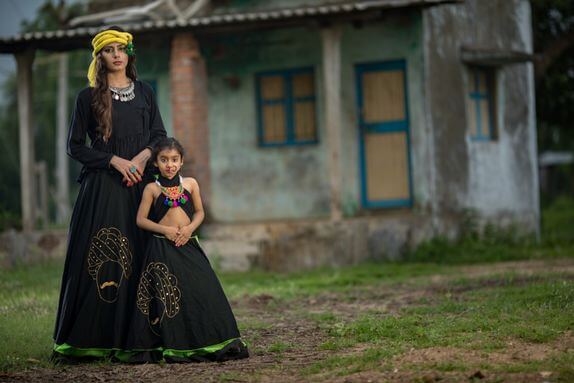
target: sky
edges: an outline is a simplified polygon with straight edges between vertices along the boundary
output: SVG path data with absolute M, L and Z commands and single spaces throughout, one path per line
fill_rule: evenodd
M 34 18 L 37 10 L 46 0 L 0 0 L 0 37 L 7 37 L 20 33 L 21 23 L 24 20 L 30 20 Z M 0 54 L 0 83 L 3 83 L 6 77 L 10 74 L 16 72 L 16 63 L 12 54 Z

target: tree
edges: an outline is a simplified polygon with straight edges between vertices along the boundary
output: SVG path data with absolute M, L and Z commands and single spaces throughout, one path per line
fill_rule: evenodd
M 18 116 L 15 112 L 17 108 L 17 83 L 15 74 L 8 77 L 5 83 L 1 85 L 4 95 L 4 106 L 0 108 L 0 166 L 1 170 L 0 175 L 0 231 L 8 227 L 18 227 L 20 211 L 20 187 L 18 149 Z M 34 67 L 34 82 L 33 86 L 34 98 L 33 110 L 34 116 L 34 123 L 33 127 L 37 160 L 47 161 L 49 172 L 49 184 L 54 188 L 54 179 L 51 175 L 55 165 L 55 145 L 58 61 L 52 53 L 39 51 L 36 55 Z M 34 21 L 23 21 L 21 31 L 24 32 L 61 29 L 69 19 L 81 14 L 83 8 L 82 4 L 74 4 L 69 6 L 61 0 L 57 4 L 48 0 L 39 9 Z M 84 72 L 89 62 L 89 55 L 84 52 L 73 52 L 70 56 L 70 67 L 73 74 L 70 79 L 70 89 L 79 89 L 85 85 L 86 81 Z M 73 103 L 73 94 L 68 97 L 69 104 Z M 73 173 L 78 174 L 78 167 L 74 165 Z
M 574 0 L 531 0 L 533 15 L 533 24 L 534 42 L 536 54 L 535 66 L 538 134 L 538 145 L 540 151 L 551 150 L 574 150 L 574 43 Z

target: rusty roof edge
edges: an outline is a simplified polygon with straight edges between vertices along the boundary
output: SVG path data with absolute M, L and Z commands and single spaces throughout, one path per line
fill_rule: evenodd
M 154 21 L 149 20 L 135 23 L 118 23 L 118 25 L 134 33 L 148 31 L 192 27 L 202 27 L 214 25 L 224 25 L 228 24 L 278 20 L 303 17 L 324 16 L 354 12 L 358 12 L 381 9 L 397 8 L 413 6 L 431 6 L 452 3 L 462 3 L 466 0 L 368 0 L 343 3 L 334 3 L 293 8 L 285 8 L 244 12 L 227 13 L 193 17 L 183 21 L 174 19 Z M 99 26 L 87 26 L 70 29 L 23 33 L 8 37 L 0 38 L 0 47 L 15 44 L 20 44 L 35 41 L 56 40 L 75 37 L 93 36 L 102 28 L 104 24 Z M 1 49 L 5 53 L 9 53 L 5 49 Z

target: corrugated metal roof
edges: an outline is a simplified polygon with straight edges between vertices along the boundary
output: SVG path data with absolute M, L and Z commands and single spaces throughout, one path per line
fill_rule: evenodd
M 464 2 L 464 0 L 366 0 L 352 2 L 270 10 L 240 13 L 218 14 L 190 18 L 186 20 L 170 20 L 148 21 L 126 24 L 120 23 L 119 25 L 133 33 L 153 32 L 157 31 L 179 29 L 197 29 L 221 26 L 243 25 L 252 23 L 290 21 L 295 21 L 299 19 L 318 18 L 326 18 L 341 15 L 395 8 L 419 6 L 431 6 L 446 3 Z M 41 49 L 67 50 L 78 48 L 72 44 L 70 47 L 59 47 L 49 44 L 42 44 L 47 42 L 59 40 L 65 41 L 93 36 L 100 30 L 102 26 L 95 27 L 83 27 L 65 30 L 34 32 L 26 33 L 0 39 L 0 53 L 12 53 L 30 46 Z

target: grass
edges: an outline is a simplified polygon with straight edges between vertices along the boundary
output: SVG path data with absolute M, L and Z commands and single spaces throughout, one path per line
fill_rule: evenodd
M 294 312 L 303 319 L 317 323 L 319 330 L 327 334 L 328 340 L 318 347 L 325 352 L 326 358 L 302 371 L 307 375 L 320 374 L 344 375 L 372 369 L 385 371 L 394 368 L 391 361 L 408 350 L 435 347 L 451 347 L 488 353 L 503 351 L 510 340 L 533 344 L 547 344 L 556 340 L 567 331 L 574 331 L 574 283 L 570 276 L 558 273 L 539 273 L 526 278 L 514 274 L 490 275 L 480 279 L 472 279 L 460 274 L 460 264 L 523 259 L 543 259 L 574 256 L 574 199 L 563 198 L 543 212 L 543 241 L 539 244 L 528 238 L 519 238 L 513 231 L 497 231 L 489 227 L 480 235 L 471 229 L 460 241 L 450 242 L 440 238 L 427 242 L 409 256 L 406 262 L 373 263 L 338 269 L 324 269 L 288 274 L 275 274 L 258 271 L 243 273 L 224 273 L 219 276 L 230 299 L 271 295 L 267 308 L 272 311 L 276 305 L 280 316 L 281 308 L 305 298 L 327 293 L 349 302 L 362 298 L 356 291 L 386 289 L 406 285 L 424 288 L 430 285 L 430 276 L 441 275 L 451 281 L 444 287 L 392 314 L 364 311 L 352 320 L 344 321 L 334 312 L 307 312 L 306 307 L 296 306 Z M 50 366 L 51 341 L 58 300 L 63 260 L 52 261 L 0 271 L 0 349 L 0 372 L 39 366 Z M 486 366 L 491 371 L 556 371 L 558 380 L 567 381 L 574 376 L 574 357 L 573 351 L 566 351 L 540 361 Z M 294 344 L 277 341 L 262 348 L 256 344 L 261 333 L 274 327 L 272 319 L 256 319 L 251 322 L 239 322 L 241 331 L 250 331 L 254 350 L 281 356 L 293 351 Z M 435 370 L 448 372 L 469 368 L 471 363 L 445 362 L 433 366 Z
M 288 343 L 280 341 L 279 341 L 270 345 L 267 350 L 269 352 L 275 353 L 279 353 L 279 354 L 289 350 L 292 349 L 292 345 Z
M 386 283 L 396 283 L 413 278 L 426 276 L 440 272 L 448 273 L 450 268 L 438 265 L 418 264 L 380 263 L 367 263 L 359 265 L 340 269 L 325 268 L 309 271 L 286 274 L 278 274 L 259 271 L 254 271 L 246 273 L 221 273 L 220 276 L 227 295 L 232 299 L 244 296 L 270 295 L 275 299 L 291 299 L 314 295 L 326 291 L 343 292 L 354 288 L 384 281 Z
M 62 267 L 62 261 L 52 261 L 30 266 L 23 266 L 10 270 L 0 270 L 0 349 L 6 350 L 0 358 L 0 370 L 5 370 L 17 367 L 35 365 L 47 365 L 52 346 L 51 342 L 55 316 L 57 308 Z
M 0 347 L 11 352 L 0 353 L 0 371 L 30 367 L 35 365 L 50 366 L 48 359 L 51 352 L 53 330 L 59 295 L 59 288 L 63 266 L 63 260 L 52 260 L 40 264 L 25 266 L 19 266 L 10 270 L 0 270 Z M 292 300 L 299 297 L 311 295 L 326 291 L 345 291 L 356 287 L 380 282 L 395 283 L 416 277 L 442 272 L 449 272 L 444 267 L 431 265 L 365 264 L 349 268 L 335 270 L 327 269 L 283 275 L 272 274 L 259 271 L 221 275 L 222 283 L 230 299 L 245 296 L 254 296 L 262 294 L 271 294 L 276 299 Z M 267 322 L 240 323 L 242 330 L 249 329 L 256 330 L 268 328 Z M 281 346 L 277 345 L 275 351 L 281 351 Z
M 353 372 L 378 368 L 383 364 L 387 369 L 393 367 L 388 361 L 408 350 L 435 347 L 450 347 L 488 352 L 504 349 L 506 342 L 513 339 L 529 344 L 553 342 L 567 331 L 574 331 L 574 282 L 560 274 L 549 274 L 541 278 L 513 283 L 515 279 L 512 274 L 501 279 L 506 282 L 493 287 L 478 288 L 457 294 L 447 292 L 436 302 L 406 308 L 394 315 L 364 315 L 348 323 L 341 322 L 333 324 L 328 331 L 331 339 L 322 346 L 326 350 L 341 350 L 361 346 L 367 350 L 348 356 L 335 356 L 317 363 L 306 370 L 307 374 L 332 371 L 338 375 L 346 375 Z M 433 366 L 440 371 L 449 371 L 453 369 L 469 369 L 469 363 L 453 363 Z M 556 371 L 560 364 L 550 359 L 545 363 L 540 362 L 536 364 L 537 371 L 548 369 Z M 570 368 L 561 367 L 562 375 L 574 374 L 574 362 Z M 573 359 L 574 353 L 559 356 L 559 360 Z M 530 371 L 530 367 L 518 366 L 517 371 Z M 460 286 L 460 280 L 452 286 Z
M 393 315 L 368 312 L 349 322 L 341 322 L 334 313 L 306 313 L 306 318 L 321 324 L 331 338 L 319 347 L 329 354 L 359 346 L 365 350 L 351 355 L 334 355 L 304 370 L 307 375 L 330 371 L 340 375 L 376 368 L 393 368 L 388 361 L 410 349 L 419 349 L 431 347 L 452 347 L 490 352 L 503 349 L 510 338 L 529 343 L 548 343 L 556 339 L 567 330 L 574 331 L 574 282 L 560 273 L 546 274 L 520 278 L 513 274 L 496 275 L 478 279 L 454 278 L 444 290 L 437 291 L 435 299 L 423 299 Z M 61 262 L 50 262 L 0 272 L 0 347 L 11 352 L 0 355 L 0 369 L 4 371 L 36 365 L 48 366 L 54 317 L 57 304 Z M 313 286 L 307 294 L 330 291 L 327 281 L 331 281 L 342 291 L 353 286 L 381 284 L 381 278 L 385 278 L 385 284 L 402 283 L 405 279 L 433 274 L 452 274 L 456 269 L 449 266 L 394 264 L 390 265 L 365 265 L 339 270 L 325 270 L 297 274 L 291 279 L 287 276 L 266 275 L 270 281 L 279 281 L 272 290 L 287 299 L 295 291 L 302 292 L 307 286 Z M 573 357 L 566 355 L 543 362 L 521 366 L 493 366 L 493 371 L 499 369 L 527 371 L 542 368 L 558 370 L 559 362 Z M 228 275 L 223 284 L 240 285 L 243 277 L 246 284 L 255 283 L 257 287 L 255 294 L 265 292 L 265 274 L 256 272 L 257 282 L 248 274 Z M 264 351 L 280 355 L 293 349 L 291 344 L 277 340 Z M 242 324 L 242 329 L 255 331 L 268 329 L 271 324 L 263 321 Z M 434 367 L 438 372 L 458 368 L 456 362 L 453 367 L 449 365 L 438 365 Z M 562 366 L 562 377 L 574 372 Z

